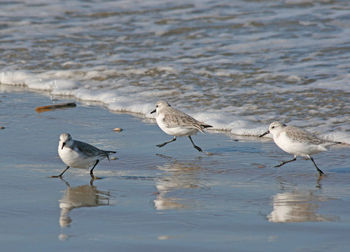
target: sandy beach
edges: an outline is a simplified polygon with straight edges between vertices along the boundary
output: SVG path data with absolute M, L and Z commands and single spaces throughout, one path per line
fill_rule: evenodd
M 272 166 L 291 157 L 277 148 L 272 141 L 255 138 L 244 138 L 215 133 L 199 134 L 193 137 L 196 144 L 210 154 L 198 153 L 185 137 L 160 149 L 154 146 L 171 138 L 162 132 L 156 124 L 128 114 L 113 113 L 100 106 L 77 103 L 77 107 L 40 113 L 35 112 L 35 107 L 73 101 L 62 98 L 53 102 L 47 95 L 8 90 L 3 87 L 0 91 L 0 126 L 6 127 L 0 131 L 1 143 L 1 179 L 0 242 L 4 251 L 28 250 L 33 251 L 142 251 L 347 251 L 350 245 L 348 237 L 350 230 L 350 202 L 349 189 L 350 171 L 349 148 L 340 147 L 313 157 L 326 174 L 322 180 L 318 180 L 318 175 L 311 161 L 301 159 L 277 169 Z M 49 178 L 66 168 L 57 155 L 58 136 L 63 132 L 68 132 L 76 139 L 84 141 L 103 149 L 117 151 L 116 160 L 102 160 L 93 172 L 102 179 L 91 182 L 88 170 L 69 169 L 64 176 L 64 180 Z M 123 128 L 122 132 L 113 132 L 116 127 Z

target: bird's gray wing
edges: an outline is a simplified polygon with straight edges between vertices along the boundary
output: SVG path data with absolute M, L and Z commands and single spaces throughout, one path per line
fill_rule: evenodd
M 163 119 L 165 124 L 170 128 L 173 128 L 181 126 L 182 127 L 194 128 L 200 131 L 202 131 L 202 127 L 201 124 L 203 124 L 192 117 L 178 110 L 172 108 L 172 111 L 168 111 L 171 113 L 165 113 L 164 119 Z
M 309 132 L 299 128 L 291 126 L 287 126 L 286 128 L 286 132 L 287 136 L 293 140 L 301 142 L 306 142 L 312 144 L 318 145 L 326 143 L 326 141 Z
M 103 156 L 107 156 L 107 153 L 104 153 L 106 152 L 97 148 L 96 147 L 84 142 L 82 142 L 75 140 L 73 145 L 73 149 L 77 149 L 84 155 L 88 157 Z

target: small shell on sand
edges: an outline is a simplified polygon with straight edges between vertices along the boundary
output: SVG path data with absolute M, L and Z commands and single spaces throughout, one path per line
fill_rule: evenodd
M 116 157 L 110 157 L 110 160 L 118 160 L 118 158 Z
M 121 128 L 114 128 L 113 131 L 118 132 L 120 132 L 124 130 Z

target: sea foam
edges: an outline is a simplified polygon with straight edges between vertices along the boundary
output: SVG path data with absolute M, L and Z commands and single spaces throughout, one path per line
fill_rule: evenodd
M 124 71 L 100 68 L 96 68 L 88 71 L 65 70 L 55 71 L 49 71 L 41 73 L 33 73 L 25 71 L 8 71 L 0 73 L 0 84 L 35 90 L 50 94 L 52 96 L 68 96 L 86 103 L 92 102 L 101 104 L 108 109 L 115 112 L 124 112 L 134 114 L 138 114 L 146 118 L 155 118 L 150 113 L 154 108 L 156 102 L 167 97 L 180 97 L 172 105 L 199 120 L 212 125 L 215 130 L 220 131 L 224 131 L 235 135 L 246 136 L 258 136 L 262 133 L 267 130 L 269 123 L 276 120 L 280 120 L 277 113 L 272 111 L 268 111 L 261 116 L 257 115 L 243 115 L 248 112 L 260 109 L 256 104 L 247 104 L 240 106 L 226 106 L 222 108 L 216 104 L 213 106 L 204 106 L 198 107 L 196 102 L 189 97 L 201 97 L 204 92 L 191 85 L 185 86 L 185 95 L 180 92 L 177 88 L 159 87 L 158 83 L 151 85 L 131 85 L 128 79 L 133 75 L 138 75 L 148 71 L 145 69 L 139 69 Z M 311 130 L 320 130 L 320 134 L 330 140 L 350 144 L 350 137 L 349 128 L 344 128 L 340 131 L 331 132 L 332 126 L 332 121 L 329 126 L 316 116 L 311 125 L 303 123 L 305 121 L 295 121 L 287 122 L 293 125 L 301 126 Z M 253 95 L 268 89 L 278 89 L 268 84 L 257 85 L 257 90 L 246 88 L 241 88 L 234 92 L 238 95 Z M 157 71 L 172 74 L 178 70 L 165 66 L 155 70 Z M 284 86 L 278 92 L 288 92 L 288 86 Z M 298 86 L 297 90 L 305 90 L 308 85 Z M 213 92 L 219 93 L 223 90 L 213 88 Z M 320 83 L 313 86 L 325 87 L 325 84 Z M 294 80 L 295 76 L 289 77 Z M 334 118 L 335 122 L 339 118 Z M 122 74 L 124 78 L 120 78 Z M 317 113 L 316 109 L 313 113 Z M 182 103 L 187 100 L 188 102 Z

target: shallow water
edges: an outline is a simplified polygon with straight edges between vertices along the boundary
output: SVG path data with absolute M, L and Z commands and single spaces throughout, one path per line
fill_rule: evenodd
M 68 95 L 83 101 L 97 101 L 113 111 L 138 112 L 147 118 L 157 99 L 163 99 L 219 129 L 224 129 L 239 135 L 257 135 L 264 131 L 269 123 L 277 119 L 289 123 L 305 127 L 332 139 L 350 143 L 350 88 L 348 84 L 350 49 L 350 1 L 332 0 L 315 0 L 219 1 L 202 0 L 190 1 L 91 1 L 75 0 L 66 2 L 36 0 L 32 1 L 10 1 L 0 2 L 0 83 L 40 90 L 53 96 Z
M 211 155 L 197 152 L 185 137 L 159 150 L 155 145 L 170 138 L 155 125 L 126 114 L 113 114 L 104 109 L 79 103 L 76 108 L 48 112 L 37 114 L 34 107 L 52 103 L 49 98 L 32 93 L 13 92 L 9 93 L 2 91 L 0 98 L 0 123 L 6 128 L 0 131 L 2 157 L 0 161 L 0 199 L 2 203 L 0 213 L 0 241 L 3 250 L 48 250 L 53 251 L 70 250 L 175 251 L 233 251 L 258 251 L 262 248 L 271 251 L 347 251 L 350 243 L 347 238 L 350 230 L 349 164 L 347 148 L 334 148 L 321 155 L 315 155 L 315 160 L 327 175 L 321 180 L 317 179 L 317 173 L 310 161 L 301 159 L 278 169 L 272 167 L 281 160 L 290 158 L 270 141 L 261 141 L 257 138 L 241 138 L 237 141 L 222 134 L 199 134 L 192 139 Z M 118 160 L 103 161 L 95 168 L 95 174 L 103 179 L 91 183 L 88 170 L 71 169 L 66 172 L 64 180 L 48 178 L 66 168 L 57 155 L 58 136 L 65 131 L 71 133 L 74 138 L 88 142 L 104 149 L 117 150 Z M 125 129 L 120 133 L 114 133 L 115 126 Z

